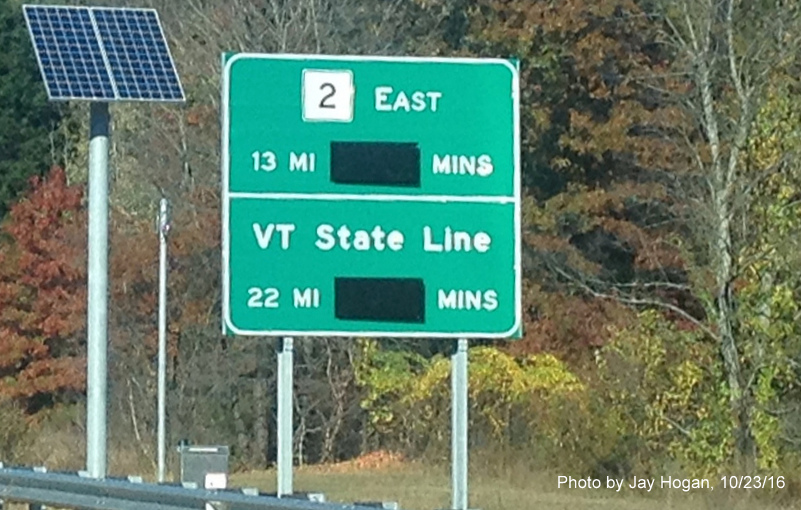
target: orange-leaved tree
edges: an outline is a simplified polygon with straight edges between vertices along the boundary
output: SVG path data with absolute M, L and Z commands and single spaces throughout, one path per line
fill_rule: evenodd
M 610 339 L 610 326 L 622 327 L 636 318 L 630 308 L 653 307 L 672 313 L 671 318 L 695 327 L 703 324 L 704 312 L 690 286 L 692 267 L 679 244 L 687 224 L 683 198 L 673 190 L 693 177 L 687 175 L 688 159 L 670 133 L 693 133 L 693 124 L 665 93 L 682 87 L 667 72 L 673 55 L 654 38 L 658 23 L 640 1 L 626 0 L 611 3 L 588 0 L 417 0 L 429 14 L 442 17 L 443 43 L 442 52 L 490 57 L 517 57 L 520 65 L 520 125 L 523 199 L 524 339 L 512 347 L 518 354 L 545 350 L 583 356 Z
M 84 338 L 86 303 L 85 224 L 81 188 L 69 185 L 63 168 L 54 167 L 45 178 L 34 177 L 28 194 L 12 206 L 0 232 L 3 238 L 0 247 L 0 396 L 20 400 L 31 413 L 62 400 L 71 398 L 85 387 L 85 342 Z

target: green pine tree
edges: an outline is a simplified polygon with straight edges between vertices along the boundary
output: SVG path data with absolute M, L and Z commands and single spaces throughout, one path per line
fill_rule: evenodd
M 61 118 L 60 105 L 48 102 L 46 91 L 37 64 L 33 47 L 26 28 L 21 3 L 17 0 L 0 0 L 0 217 L 5 216 L 9 204 L 26 186 L 30 176 L 45 174 L 53 164 L 60 164 L 55 155 L 61 154 L 61 142 L 55 131 Z

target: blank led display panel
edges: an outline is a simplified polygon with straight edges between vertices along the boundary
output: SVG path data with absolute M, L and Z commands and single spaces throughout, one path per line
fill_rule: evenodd
M 421 176 L 420 150 L 417 143 L 399 142 L 331 142 L 330 165 L 330 177 L 332 182 L 341 184 L 391 186 L 413 188 L 419 188 Z
M 360 278 L 338 277 L 335 281 L 335 315 L 337 319 L 345 320 L 405 323 L 425 323 L 425 288 L 422 278 Z

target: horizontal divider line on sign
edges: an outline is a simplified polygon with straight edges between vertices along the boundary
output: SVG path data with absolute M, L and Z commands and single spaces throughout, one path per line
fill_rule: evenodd
M 483 196 L 433 195 L 403 195 L 381 194 L 348 194 L 326 193 L 274 193 L 238 192 L 227 192 L 228 198 L 288 200 L 307 200 L 358 201 L 386 201 L 419 202 L 486 203 L 513 204 L 518 201 L 514 196 Z

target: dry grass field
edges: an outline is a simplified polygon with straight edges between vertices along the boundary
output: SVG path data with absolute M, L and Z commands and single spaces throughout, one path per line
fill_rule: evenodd
M 624 489 L 619 494 L 610 489 L 569 489 L 556 487 L 559 473 L 532 472 L 529 466 L 495 460 L 492 468 L 485 468 L 479 456 L 471 457 L 470 489 L 470 508 L 485 510 L 705 510 L 709 509 L 734 510 L 801 510 L 801 493 L 798 474 L 786 473 L 787 487 L 769 496 L 766 492 L 716 489 L 690 491 L 654 489 L 652 493 L 640 494 Z M 451 494 L 449 465 L 436 466 L 403 460 L 390 454 L 374 453 L 349 462 L 326 465 L 295 467 L 294 488 L 296 492 L 323 492 L 328 501 L 351 503 L 355 501 L 397 501 L 403 510 L 437 510 L 450 508 Z M 44 465 L 53 470 L 69 470 L 82 469 L 82 440 L 67 431 L 55 431 L 51 434 L 39 435 L 20 461 L 21 465 Z M 138 474 L 148 481 L 154 481 L 155 471 L 151 455 L 146 456 L 128 445 L 111 447 L 109 470 L 112 475 Z M 274 470 L 231 473 L 229 487 L 256 487 L 266 492 L 274 492 L 276 488 L 276 474 Z M 178 471 L 173 454 L 169 477 L 174 478 Z M 8 509 L 24 508 L 16 505 L 5 505 Z
M 472 469 L 470 477 L 470 508 L 486 510 L 597 510 L 701 510 L 712 509 L 757 510 L 801 509 L 801 505 L 791 501 L 796 496 L 789 491 L 770 501 L 753 492 L 717 490 L 685 493 L 680 490 L 655 490 L 646 496 L 624 491 L 618 494 L 604 488 L 596 490 L 557 489 L 557 474 L 550 475 L 521 472 L 511 468 L 504 472 L 482 473 L 480 469 Z M 397 501 L 402 509 L 415 510 L 450 509 L 450 475 L 447 467 L 438 468 L 400 461 L 391 458 L 373 462 L 360 461 L 334 465 L 295 468 L 294 491 L 299 492 L 323 492 L 328 501 L 350 502 L 359 501 Z M 275 491 L 276 472 L 269 470 L 233 474 L 230 480 L 231 486 L 258 487 L 265 491 Z

